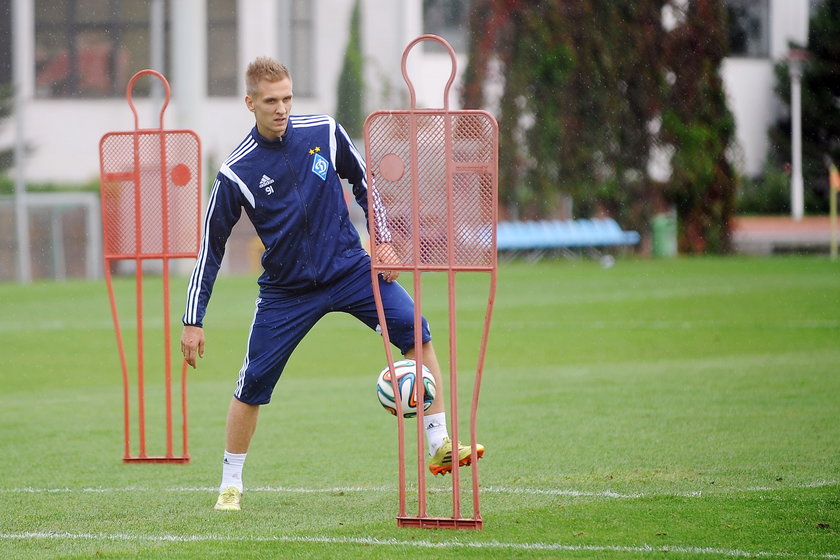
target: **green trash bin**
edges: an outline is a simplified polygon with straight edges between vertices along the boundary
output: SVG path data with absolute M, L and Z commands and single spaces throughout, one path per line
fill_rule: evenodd
M 674 257 L 678 254 L 677 247 L 677 221 L 675 212 L 656 214 L 652 219 L 652 248 L 653 256 L 658 258 L 669 257 Z

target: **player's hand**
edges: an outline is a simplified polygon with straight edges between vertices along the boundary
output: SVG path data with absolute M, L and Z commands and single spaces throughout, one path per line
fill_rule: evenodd
M 197 364 L 197 358 L 203 358 L 205 345 L 205 335 L 202 327 L 187 325 L 183 328 L 181 339 L 181 350 L 185 360 L 191 367 L 196 368 Z
M 384 243 L 378 246 L 378 254 L 379 260 L 383 265 L 393 264 L 395 265 L 400 263 L 399 257 L 393 247 L 390 243 Z M 379 273 L 384 281 L 389 283 L 394 281 L 399 277 L 400 271 L 396 270 L 385 270 Z

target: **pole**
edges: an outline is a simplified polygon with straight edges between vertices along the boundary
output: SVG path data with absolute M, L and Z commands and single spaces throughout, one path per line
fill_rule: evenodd
M 838 255 L 838 227 L 837 204 L 838 192 L 840 192 L 840 172 L 833 163 L 829 167 L 829 180 L 830 220 L 831 226 L 830 249 L 830 256 L 831 260 L 836 260 Z
M 32 280 L 28 209 L 26 193 L 25 164 L 25 151 L 24 96 L 27 73 L 26 69 L 28 49 L 26 47 L 27 35 L 34 27 L 32 23 L 32 3 L 25 0 L 15 0 L 13 7 L 13 82 L 14 86 L 13 103 L 15 126 L 15 147 L 14 151 L 15 173 L 15 214 L 18 266 L 18 279 L 21 284 L 29 284 Z
M 179 128 L 193 129 L 200 133 L 203 128 L 203 114 L 202 109 L 207 95 L 207 50 L 206 46 L 207 8 L 205 0 L 179 0 L 170 3 L 172 31 L 171 35 L 172 67 L 173 80 L 171 89 Z
M 830 212 L 831 228 L 830 251 L 830 256 L 831 260 L 836 260 L 838 253 L 838 235 L 837 212 L 837 190 L 832 189 L 830 193 Z
M 802 219 L 804 212 L 804 188 L 802 170 L 802 136 L 801 113 L 801 86 L 802 68 L 805 56 L 804 50 L 791 50 L 789 57 L 789 73 L 791 80 L 791 105 L 792 165 L 791 188 L 791 208 L 792 218 L 797 221 Z
M 161 73 L 165 73 L 165 9 L 164 0 L 152 0 L 150 7 L 150 55 L 151 67 Z M 151 97 L 154 101 L 154 106 L 159 107 L 162 103 L 164 96 L 164 91 L 163 84 L 158 80 L 152 80 L 151 93 Z

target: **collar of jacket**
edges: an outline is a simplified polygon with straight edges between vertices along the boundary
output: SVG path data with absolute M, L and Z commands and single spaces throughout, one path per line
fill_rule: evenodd
M 287 128 L 284 134 L 280 138 L 272 139 L 267 139 L 258 132 L 256 125 L 252 128 L 252 136 L 260 146 L 271 149 L 280 149 L 288 143 L 293 133 L 293 126 L 290 118 L 287 122 Z

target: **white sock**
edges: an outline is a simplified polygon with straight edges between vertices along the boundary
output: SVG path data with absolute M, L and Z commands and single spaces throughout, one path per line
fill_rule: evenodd
M 445 412 L 424 415 L 426 437 L 430 455 L 434 455 L 443 443 L 444 438 L 448 437 L 448 431 L 446 423 L 446 417 Z
M 220 492 L 226 488 L 233 486 L 241 492 L 243 491 L 242 472 L 245 460 L 247 454 L 232 454 L 225 450 L 224 454 L 222 480 L 220 487 Z

